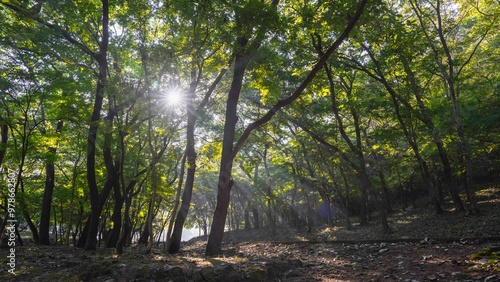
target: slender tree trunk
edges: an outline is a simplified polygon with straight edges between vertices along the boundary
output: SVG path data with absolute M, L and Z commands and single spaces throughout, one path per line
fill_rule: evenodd
M 437 29 L 442 46 L 448 63 L 446 71 L 445 68 L 441 63 L 439 63 L 441 71 L 448 86 L 448 90 L 451 101 L 457 133 L 460 140 L 460 150 L 462 154 L 465 168 L 465 189 L 467 197 L 471 206 L 471 211 L 475 212 L 479 211 L 472 181 L 472 163 L 469 146 L 464 132 L 457 99 L 458 93 L 455 83 L 458 78 L 459 73 L 455 71 L 455 63 L 443 32 L 441 13 L 440 6 L 441 8 L 441 0 L 437 1 L 436 9 L 438 21 Z
M 39 240 L 39 235 L 37 227 L 33 222 L 29 213 L 28 208 L 26 202 L 24 198 L 25 192 L 24 187 L 23 176 L 23 172 L 28 150 L 29 141 L 29 137 L 33 129 L 29 129 L 27 123 L 23 123 L 23 129 L 24 135 L 22 136 L 21 155 L 21 159 L 18 168 L 16 177 L 16 181 L 14 189 L 16 198 L 19 203 L 21 210 L 26 222 L 30 228 L 33 238 L 34 242 L 38 244 Z M 24 120 L 29 120 L 26 116 Z M 18 193 L 20 187 L 21 193 Z M 16 143 L 13 144 L 17 147 Z M 11 127 L 11 133 L 13 130 Z
M 175 223 L 168 252 L 172 254 L 179 252 L 182 236 L 183 227 L 187 217 L 191 203 L 196 169 L 196 161 L 195 140 L 194 135 L 196 118 L 196 114 L 194 106 L 194 97 L 197 84 L 196 82 L 192 82 L 188 92 L 187 105 L 186 104 L 187 112 L 186 149 L 187 171 L 185 185 L 182 197 L 182 202 L 175 220 Z
M 108 66 L 106 57 L 108 48 L 109 38 L 109 5 L 108 0 L 102 0 L 103 17 L 102 20 L 102 37 L 99 43 L 99 53 L 93 57 L 97 61 L 99 68 L 97 79 L 96 93 L 87 140 L 87 180 L 88 184 L 91 209 L 87 239 L 85 243 L 85 249 L 90 250 L 95 250 L 97 246 L 97 236 L 99 224 L 99 220 L 102 209 L 99 204 L 100 198 L 97 183 L 95 167 L 97 131 L 98 131 L 101 111 L 103 105 L 104 91 L 107 79 L 107 70 Z
M 207 246 L 206 250 L 206 254 L 210 256 L 215 255 L 221 252 L 222 241 L 227 213 L 230 197 L 230 191 L 233 185 L 231 178 L 233 159 L 233 146 L 236 128 L 236 124 L 238 119 L 237 112 L 237 108 L 239 97 L 243 82 L 244 75 L 248 62 L 248 58 L 244 55 L 236 55 L 232 84 L 229 92 L 226 107 L 226 113 L 223 140 L 222 143 L 222 153 L 218 181 L 218 185 L 217 202 Z
M 389 83 L 382 72 L 378 61 L 369 48 L 363 45 L 363 49 L 367 52 L 377 68 L 376 70 L 376 74 L 371 73 L 366 69 L 362 70 L 380 82 L 386 89 L 390 95 L 394 105 L 396 115 L 403 131 L 406 139 L 413 151 L 417 160 L 417 165 L 423 180 L 431 197 L 431 201 L 434 206 L 436 213 L 439 214 L 443 212 L 443 210 L 440 205 L 437 188 L 433 180 L 426 161 L 422 157 L 417 143 L 415 139 L 415 134 L 409 130 L 407 125 L 402 116 L 399 101 L 399 96 L 397 93 Z M 407 105 L 410 111 L 412 106 Z
M 180 203 L 180 197 L 181 195 L 184 178 L 185 172 L 186 154 L 184 153 L 182 158 L 180 172 L 180 176 L 178 182 L 175 201 L 174 203 L 174 207 L 172 209 L 172 215 L 171 215 L 167 231 L 167 239 L 166 246 L 165 250 L 167 251 L 171 248 L 170 247 L 172 240 L 172 230 L 176 219 L 175 215 L 177 214 Z
M 434 40 L 427 30 L 428 30 L 424 22 L 424 14 L 418 3 L 414 1 L 409 1 L 418 19 L 422 29 L 432 49 L 435 61 L 441 73 L 451 101 L 455 124 L 460 143 L 460 151 L 463 157 L 462 159 L 465 170 L 465 177 L 464 186 L 467 197 L 471 206 L 471 212 L 475 212 L 479 211 L 472 181 L 472 163 L 469 146 L 466 139 L 460 115 L 460 110 L 457 99 L 458 93 L 456 85 L 460 72 L 455 70 L 456 67 L 452 52 L 449 48 L 447 38 L 444 33 L 443 20 L 442 18 L 443 14 L 441 10 L 442 1 L 438 0 L 432 6 L 435 11 L 436 18 L 433 22 L 433 26 L 438 36 L 441 46 L 435 47 Z M 469 58 L 460 69 L 461 70 L 470 60 Z M 487 33 L 485 33 L 478 44 L 484 39 Z M 475 51 L 470 56 L 471 59 Z M 442 55 L 446 58 L 443 60 Z M 439 53 L 442 49 L 442 54 Z
M 351 230 L 352 228 L 350 217 L 349 209 L 350 209 L 349 205 L 350 199 L 350 192 L 349 183 L 343 169 L 341 167 L 340 169 L 341 174 L 344 182 L 345 190 L 345 202 L 344 206 L 345 218 L 345 226 L 347 230 Z
M 116 165 L 112 162 L 111 152 L 108 153 L 110 162 L 108 165 L 113 172 L 113 186 L 114 204 L 113 213 L 111 219 L 113 223 L 113 227 L 110 231 L 110 233 L 105 242 L 107 248 L 115 248 L 120 237 L 122 226 L 122 211 L 123 205 L 125 201 L 125 193 L 130 191 L 126 189 L 132 190 L 134 185 L 138 181 L 132 180 L 129 186 L 121 188 L 125 186 L 124 180 L 124 176 L 123 163 L 125 160 L 125 146 L 124 141 L 126 133 L 120 130 L 119 134 L 119 146 L 121 154 L 119 158 L 117 157 Z M 111 112 L 116 112 L 115 106 L 110 104 Z M 124 193 L 122 195 L 122 189 Z
M 5 156 L 6 151 L 7 147 L 8 135 L 8 130 L 9 128 L 7 124 L 1 124 L 0 127 L 1 133 L 1 137 L 0 156 L 0 165 L 2 165 L 4 156 Z
M 422 99 L 421 92 L 414 74 L 406 57 L 401 55 L 400 57 L 413 93 L 417 102 L 420 113 L 417 117 L 428 127 L 431 132 L 433 140 L 437 148 L 443 168 L 444 182 L 446 189 L 450 194 L 454 203 L 455 209 L 460 212 L 465 211 L 464 206 L 459 194 L 458 190 L 454 184 L 453 186 L 452 175 L 452 168 L 445 148 L 443 142 L 436 129 L 429 112 Z M 405 103 L 404 104 L 410 111 L 412 108 L 409 104 Z
M 97 220 L 96 218 L 97 224 L 95 231 L 91 231 L 94 235 L 94 243 L 97 248 L 97 236 L 99 225 L 99 219 L 111 190 L 112 186 L 107 182 L 104 187 L 99 196 L 97 205 L 96 210 Z M 92 211 L 87 220 L 81 235 L 77 243 L 77 247 L 85 248 L 89 237 L 91 233 L 90 234 Z
M 70 243 L 69 238 L 71 231 L 73 223 L 74 203 L 75 191 L 77 182 L 78 174 L 78 167 L 81 157 L 81 153 L 79 152 L 77 158 L 74 163 L 72 172 L 71 189 L 71 193 L 69 207 L 68 229 L 68 231 L 66 237 L 66 241 L 69 246 Z
M 174 208 L 173 212 L 177 216 L 173 217 L 171 222 L 175 219 L 175 223 L 172 234 L 170 237 L 171 224 L 169 226 L 167 242 L 167 249 L 169 253 L 177 253 L 180 249 L 183 227 L 188 214 L 192 196 L 196 169 L 196 156 L 194 134 L 198 111 L 202 110 L 206 105 L 211 95 L 220 81 L 227 71 L 227 69 L 222 69 L 217 77 L 207 91 L 204 98 L 195 110 L 194 106 L 195 92 L 198 85 L 201 74 L 201 69 L 199 69 L 199 74 L 192 70 L 192 81 L 189 88 L 186 106 L 187 113 L 186 146 L 185 154 L 186 159 L 183 159 L 183 164 L 187 158 L 187 170 L 185 186 L 182 195 L 182 204 L 177 214 L 177 207 Z M 182 178 L 179 183 L 179 190 L 182 184 Z M 175 204 L 178 205 L 178 199 Z
M 148 133 L 149 145 L 151 153 L 151 169 L 152 175 L 151 173 L 152 187 L 152 194 L 150 204 L 150 209 L 149 207 L 150 212 L 148 214 L 147 223 L 149 234 L 149 238 L 148 243 L 146 249 L 146 254 L 150 253 L 154 242 L 153 222 L 154 216 L 154 208 L 156 200 L 157 190 L 157 179 L 156 156 L 156 150 L 153 145 L 152 136 L 152 128 L 151 119 L 149 120 Z
M 116 250 L 118 254 L 122 254 L 123 253 L 123 249 L 127 241 L 127 238 L 131 230 L 130 217 L 130 211 L 131 201 L 130 197 L 126 197 L 125 203 L 124 216 L 123 224 L 122 225 L 123 227 L 121 231 L 120 236 L 117 242 L 116 246 Z
M 350 109 L 350 113 L 353 118 L 356 136 L 356 144 L 353 144 L 351 140 L 345 131 L 341 117 L 339 113 L 339 108 L 336 99 L 336 91 L 331 70 L 328 65 L 325 65 L 325 70 L 327 74 L 331 93 L 332 107 L 341 135 L 350 148 L 356 156 L 359 163 L 357 172 L 360 178 L 362 197 L 367 197 L 366 193 L 369 193 L 379 214 L 381 225 L 384 233 L 390 232 L 390 228 L 388 224 L 386 211 L 383 206 L 378 195 L 375 190 L 370 181 L 366 167 L 366 162 L 364 157 L 362 148 L 361 131 L 358 114 L 352 106 Z M 342 82 L 349 99 L 352 88 L 352 82 L 347 82 L 343 80 Z M 318 42 L 320 39 L 318 36 Z M 364 202 L 367 199 L 363 199 Z
M 21 195 L 18 199 L 21 209 L 21 211 L 23 215 L 26 222 L 30 228 L 30 230 L 32 234 L 34 242 L 37 243 L 39 242 L 39 235 L 38 230 L 31 217 L 29 213 L 27 204 L 24 198 L 24 193 L 25 195 L 24 189 L 24 185 L 22 177 L 19 177 L 18 180 L 20 184 L 21 190 Z
M 252 214 L 254 226 L 254 229 L 259 229 L 260 227 L 260 223 L 259 212 L 257 208 L 255 207 L 253 207 L 252 210 Z
M 267 201 L 267 215 L 269 223 L 269 225 L 271 229 L 271 234 L 274 235 L 276 234 L 276 225 L 275 221 L 273 217 L 272 208 L 273 203 L 272 184 L 271 177 L 267 163 L 267 145 L 264 151 L 263 160 L 263 161 L 266 174 L 267 177 L 266 182 L 267 189 L 266 193 Z M 254 177 L 254 180 L 256 183 L 257 179 L 257 172 Z
M 55 184 L 54 182 L 55 174 L 55 166 L 53 160 L 47 160 L 46 163 L 45 170 L 46 174 L 45 185 L 42 204 L 41 209 L 40 225 L 39 243 L 42 245 L 50 245 L 49 238 L 50 220 L 51 214 L 52 196 Z M 54 148 L 49 148 L 48 153 L 55 156 L 56 150 L 55 146 Z
M 250 214 L 249 209 L 248 211 L 249 207 L 247 206 L 244 211 L 244 229 L 248 231 L 251 229 Z
M 119 239 L 122 227 L 122 209 L 124 201 L 119 189 L 118 185 L 114 185 L 114 197 L 115 201 L 111 218 L 111 220 L 113 223 L 113 228 L 109 232 L 108 236 L 105 243 L 106 248 L 115 248 Z
M 53 215 L 54 221 L 53 232 L 55 236 L 55 242 L 57 245 L 58 239 L 57 222 L 57 220 L 56 208 L 53 204 L 52 206 L 53 211 L 54 217 Z
M 45 170 L 46 173 L 45 186 L 42 205 L 41 209 L 40 226 L 39 243 L 42 245 L 49 245 L 49 235 L 50 219 L 51 213 L 50 213 L 52 202 L 52 197 L 55 185 L 55 165 L 54 165 L 57 148 L 55 147 L 49 147 L 48 150 L 48 156 L 46 161 Z M 63 124 L 62 120 L 58 122 L 56 128 L 56 134 L 60 134 Z

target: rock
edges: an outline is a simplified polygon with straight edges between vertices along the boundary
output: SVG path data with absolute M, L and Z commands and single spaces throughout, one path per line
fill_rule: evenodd
M 487 282 L 500 281 L 500 277 L 499 277 L 496 275 L 492 275 L 487 277 L 486 277 L 484 281 L 485 282 Z
M 300 268 L 296 268 L 298 269 L 290 270 L 284 274 L 284 278 L 288 279 L 287 280 L 287 281 L 291 278 L 300 277 L 304 275 L 304 269 Z
M 192 276 L 192 281 L 195 282 L 202 282 L 203 280 L 203 276 L 201 275 L 201 271 L 195 271 Z
M 266 281 L 268 277 L 266 270 L 265 270 L 258 268 L 252 267 L 248 269 L 248 274 L 249 282 L 255 282 Z
M 214 282 L 216 277 L 217 277 L 217 273 L 215 272 L 214 268 L 210 267 L 208 267 L 201 269 L 199 272 L 202 278 L 201 282 L 202 281 Z
M 427 275 L 427 279 L 430 281 L 437 281 L 438 280 L 436 276 L 432 275 L 428 276 Z
M 176 277 L 185 276 L 184 270 L 180 267 L 173 267 L 169 269 L 168 268 L 167 272 L 170 277 Z
M 289 270 L 294 270 L 302 266 L 302 265 L 301 261 L 297 260 L 291 260 L 293 261 L 281 262 L 273 262 L 269 264 L 268 265 L 267 270 L 267 274 L 269 278 L 282 278 L 286 272 L 291 271 Z
M 218 270 L 217 277 L 217 281 L 224 282 L 237 282 L 242 280 L 242 275 L 237 271 L 236 271 L 232 265 L 227 265 L 219 271 Z
M 176 266 L 175 267 L 171 267 L 166 269 L 161 269 L 155 272 L 155 277 L 156 279 L 172 281 L 179 282 L 183 282 L 187 280 L 186 277 L 187 276 L 183 268 Z
M 81 260 L 77 259 L 67 259 L 69 260 L 65 260 L 62 265 L 65 267 L 75 267 L 83 264 L 85 263 Z
M 134 276 L 129 275 L 131 276 L 123 275 L 126 277 L 134 277 L 139 279 L 150 278 L 151 276 L 151 271 L 149 267 L 145 266 L 142 267 L 138 268 Z

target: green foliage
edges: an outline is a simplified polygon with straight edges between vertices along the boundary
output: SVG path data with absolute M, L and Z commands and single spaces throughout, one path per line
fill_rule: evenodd
M 250 61 L 243 82 L 238 113 L 236 137 L 252 122 L 264 115 L 268 109 L 294 91 L 330 44 L 334 42 L 350 18 L 357 1 L 282 1 L 275 7 L 271 1 L 250 0 L 234 1 L 110 1 L 110 43 L 108 53 L 108 75 L 97 135 L 96 178 L 102 191 L 109 173 L 102 151 L 106 144 L 112 151 L 113 164 L 118 168 L 120 193 L 131 196 L 132 223 L 136 229 L 144 223 L 151 194 L 151 150 L 147 145 L 148 122 L 151 121 L 153 149 L 162 154 L 157 161 L 160 221 L 166 220 L 174 204 L 181 157 L 186 141 L 183 134 L 187 123 L 185 105 L 171 107 L 164 104 L 166 91 L 174 86 L 185 90 L 198 83 L 192 100 L 197 107 L 222 69 L 230 69 L 215 88 L 204 109 L 197 109 L 196 145 L 197 159 L 191 225 L 208 225 L 215 206 L 227 93 L 231 85 L 234 55 L 245 55 Z M 328 62 L 329 75 L 323 68 L 296 102 L 254 133 L 235 160 L 233 180 L 238 184 L 231 203 L 234 222 L 243 223 L 243 213 L 254 208 L 261 213 L 261 223 L 270 221 L 264 213 L 270 205 L 285 214 L 296 204 L 298 214 L 329 200 L 350 204 L 362 202 L 358 168 L 363 161 L 376 193 L 382 194 L 382 173 L 391 195 L 400 194 L 402 188 L 421 180 L 414 145 L 428 165 L 434 178 L 441 178 L 444 164 L 436 143 L 439 139 L 449 157 L 454 178 L 462 177 L 463 144 L 456 137 L 456 121 L 440 65 L 448 62 L 435 34 L 421 26 L 431 27 L 436 15 L 426 1 L 377 1 L 370 4 L 356 28 Z M 98 68 L 95 59 L 102 42 L 102 1 L 11 1 L 0 4 L 0 111 L 0 124 L 8 124 L 8 142 L 0 146 L 6 152 L 1 166 L 23 170 L 24 192 L 17 191 L 26 201 L 29 213 L 35 222 L 39 219 L 44 188 L 45 163 L 55 163 L 56 169 L 53 205 L 62 209 L 53 215 L 65 230 L 76 231 L 76 222 L 85 222 L 90 208 L 86 172 L 88 130 L 95 99 Z M 499 163 L 500 95 L 498 63 L 500 57 L 498 19 L 500 10 L 494 1 L 467 2 L 443 1 L 445 12 L 444 32 L 453 56 L 459 106 L 467 143 L 479 171 L 488 171 Z M 101 218 L 109 224 L 115 197 L 112 192 Z M 422 6 L 422 19 L 418 18 L 412 3 Z M 276 212 L 275 219 L 285 222 L 285 217 Z M 59 121 L 64 123 L 60 132 L 55 132 Z M 112 134 L 105 145 L 104 134 Z M 111 111 L 114 119 L 104 121 Z M 132 183 L 132 191 L 125 190 Z

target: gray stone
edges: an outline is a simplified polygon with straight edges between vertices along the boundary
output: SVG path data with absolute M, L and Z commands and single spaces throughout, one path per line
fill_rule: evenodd
M 284 274 L 292 270 L 294 270 L 301 267 L 302 265 L 301 261 L 297 260 L 290 260 L 292 261 L 280 262 L 273 262 L 268 264 L 267 270 L 267 274 L 269 278 L 283 278 Z
M 215 268 L 209 267 L 207 267 L 200 270 L 200 273 L 203 279 L 203 281 L 206 281 L 211 282 L 215 281 L 217 274 L 214 269 Z
M 266 270 L 260 268 L 252 267 L 248 269 L 248 274 L 249 282 L 255 282 L 266 281 L 268 277 Z
M 217 281 L 224 282 L 237 282 L 242 280 L 242 276 L 237 270 L 236 271 L 232 265 L 228 265 L 218 271 L 217 276 Z
M 204 281 L 204 279 L 202 275 L 200 270 L 194 272 L 192 278 L 193 282 L 200 282 Z

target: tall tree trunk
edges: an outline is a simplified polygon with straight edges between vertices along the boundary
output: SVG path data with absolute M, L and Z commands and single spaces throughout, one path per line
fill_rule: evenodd
M 254 227 L 254 229 L 259 229 L 260 227 L 260 222 L 259 213 L 258 209 L 254 206 L 252 209 L 252 215 Z
M 351 230 L 352 228 L 349 211 L 350 193 L 349 183 L 345 174 L 344 170 L 341 167 L 340 169 L 340 173 L 341 173 L 345 188 L 345 204 L 342 206 L 344 206 L 345 220 L 345 226 L 347 230 Z
M 53 160 L 46 160 L 45 170 L 46 174 L 45 185 L 41 210 L 40 224 L 39 243 L 42 245 L 49 245 L 50 220 L 51 214 L 52 196 L 55 184 L 54 180 L 55 176 L 55 166 Z M 55 155 L 56 153 L 56 149 L 55 147 L 49 148 L 48 153 Z
M 87 141 L 87 161 L 86 165 L 87 171 L 87 180 L 88 184 L 91 209 L 89 220 L 89 225 L 87 237 L 85 244 L 85 249 L 90 250 L 95 250 L 97 246 L 97 237 L 100 215 L 102 211 L 100 207 L 100 197 L 97 183 L 95 167 L 96 155 L 96 143 L 102 106 L 103 106 L 104 91 L 107 79 L 107 54 L 109 39 L 109 5 L 108 0 L 102 0 L 103 17 L 102 20 L 102 37 L 99 43 L 99 53 L 95 54 L 94 58 L 98 64 L 99 68 L 97 79 L 96 92 Z
M 75 192 L 78 176 L 78 166 L 80 162 L 82 153 L 78 151 L 78 155 L 73 166 L 71 184 L 71 193 L 69 206 L 68 231 L 66 237 L 66 241 L 69 246 L 70 243 L 69 238 L 71 231 L 73 223 L 74 204 Z
M 276 224 L 273 215 L 272 211 L 273 199 L 272 188 L 271 177 L 268 166 L 267 161 L 267 145 L 264 150 L 263 161 L 266 174 L 266 183 L 267 189 L 266 193 L 267 201 L 267 215 L 269 223 L 269 225 L 271 229 L 271 234 L 274 235 L 276 234 Z M 257 174 L 255 174 L 254 179 L 255 183 L 257 180 Z M 256 183 L 253 184 L 256 185 Z
M 179 252 L 181 243 L 183 227 L 187 217 L 191 203 L 196 169 L 196 157 L 194 133 L 195 129 L 196 115 L 194 104 L 194 97 L 197 84 L 196 82 L 192 82 L 188 94 L 186 107 L 187 109 L 187 119 L 186 142 L 186 151 L 185 149 L 187 164 L 187 169 L 185 185 L 182 197 L 181 205 L 176 217 L 170 244 L 168 250 L 171 254 Z
M 363 147 L 361 137 L 361 129 L 358 115 L 354 107 L 350 106 L 350 113 L 353 119 L 356 137 L 356 144 L 354 144 L 346 133 L 343 123 L 342 118 L 339 113 L 339 109 L 337 102 L 335 86 L 331 70 L 327 64 L 324 68 L 327 75 L 330 87 L 332 106 L 332 110 L 336 119 L 341 136 L 356 156 L 358 161 L 357 172 L 360 178 L 362 197 L 367 197 L 366 193 L 369 193 L 379 214 L 380 222 L 384 233 L 390 232 L 390 228 L 388 224 L 386 211 L 381 202 L 380 198 L 372 185 L 368 175 L 365 157 L 363 154 Z M 351 99 L 352 81 L 348 82 L 342 79 L 342 84 L 346 91 L 348 99 Z M 321 45 L 321 44 L 317 45 L 318 50 Z M 319 43 L 321 39 L 317 36 Z
M 20 205 L 21 211 L 29 227 L 33 237 L 34 242 L 37 243 L 39 242 L 39 236 L 37 226 L 33 222 L 29 213 L 28 209 L 27 204 L 24 197 L 25 194 L 23 178 L 23 172 L 28 150 L 29 144 L 29 137 L 34 128 L 30 128 L 26 122 L 23 124 L 23 131 L 21 149 L 21 159 L 17 170 L 16 181 L 14 189 L 14 193 L 16 196 L 16 198 Z M 14 146 L 17 147 L 16 141 L 14 138 Z M 25 115 L 24 120 L 26 121 L 29 119 Z M 18 193 L 20 187 L 22 193 Z M 15 131 L 11 128 L 11 133 Z M 2 232 L 5 230 L 1 230 Z
M 229 92 L 226 107 L 226 115 L 222 147 L 221 161 L 219 171 L 217 201 L 207 247 L 205 252 L 207 256 L 215 255 L 221 252 L 222 243 L 224 228 L 230 196 L 230 191 L 233 184 L 231 177 L 233 160 L 248 138 L 253 131 L 269 121 L 280 109 L 287 106 L 300 97 L 304 90 L 323 67 L 327 60 L 348 36 L 350 32 L 355 26 L 363 11 L 368 0 L 362 0 L 357 7 L 356 12 L 352 17 L 344 30 L 337 39 L 327 50 L 324 55 L 316 64 L 301 84 L 291 95 L 284 99 L 277 102 L 264 116 L 247 126 L 234 146 L 235 128 L 237 120 L 237 106 L 242 85 L 245 70 L 249 60 L 244 54 L 240 53 L 242 49 L 249 48 L 250 52 L 255 52 L 259 47 L 266 31 L 268 30 L 260 31 L 263 35 L 255 37 L 261 41 L 254 41 L 250 46 L 246 46 L 248 42 L 248 38 L 242 37 L 237 38 L 239 52 L 235 52 L 235 63 L 232 83 Z M 241 23 L 241 19 L 237 19 L 237 27 L 242 28 Z M 273 0 L 272 4 L 276 7 L 279 1 Z
M 185 172 L 186 154 L 184 153 L 182 157 L 181 163 L 180 174 L 177 186 L 176 195 L 174 203 L 174 207 L 172 209 L 172 214 L 170 218 L 168 227 L 167 232 L 167 237 L 166 246 L 165 250 L 167 251 L 171 248 L 170 247 L 172 241 L 172 237 L 171 237 L 174 224 L 176 219 L 175 215 L 177 214 L 180 203 L 180 197 L 181 195 L 184 178 Z
M 437 28 L 439 36 L 448 64 L 447 69 L 440 63 L 440 69 L 448 86 L 448 90 L 451 101 L 457 133 L 460 140 L 460 150 L 462 154 L 465 168 L 465 189 L 467 197 L 471 206 L 471 211 L 475 212 L 479 210 L 473 188 L 472 177 L 472 163 L 469 146 L 464 131 L 460 115 L 460 111 L 457 100 L 458 92 L 454 82 L 458 79 L 459 72 L 455 72 L 455 62 L 449 49 L 446 38 L 443 31 L 441 13 L 441 0 L 437 1 L 436 9 L 438 20 L 438 24 Z
M 147 223 L 149 234 L 149 238 L 147 246 L 145 250 L 146 254 L 150 253 L 154 242 L 153 221 L 154 217 L 154 208 L 156 200 L 157 192 L 157 180 L 158 180 L 156 163 L 157 159 L 156 149 L 153 143 L 152 125 L 151 114 L 151 109 L 152 105 L 150 100 L 149 105 L 150 118 L 148 120 L 148 141 L 149 147 L 151 154 L 151 170 L 152 192 L 150 204 L 150 211 L 148 214 Z
M 451 164 L 450 163 L 447 152 L 443 144 L 443 142 L 436 129 L 429 112 L 422 99 L 421 92 L 414 74 L 409 64 L 408 59 L 402 55 L 400 57 L 413 93 L 417 102 L 420 113 L 417 117 L 428 127 L 431 132 L 433 140 L 436 145 L 443 168 L 444 182 L 446 189 L 450 194 L 454 203 L 455 209 L 460 212 L 465 211 L 463 203 L 459 195 L 459 192 L 455 185 L 453 185 Z M 407 108 L 411 110 L 411 105 L 404 103 Z
M 126 194 L 131 192 L 137 181 L 132 179 L 128 186 L 125 187 L 125 179 L 124 164 L 126 155 L 125 142 L 126 132 L 120 130 L 118 135 L 119 137 L 119 144 L 120 154 L 114 166 L 111 156 L 109 156 L 110 162 L 108 165 L 113 171 L 114 178 L 113 185 L 114 204 L 113 213 L 111 219 L 113 223 L 113 226 L 108 237 L 107 238 L 105 243 L 107 248 L 115 248 L 121 235 L 122 223 L 122 210 L 125 200 Z M 113 103 L 110 107 L 110 112 L 116 112 L 114 104 L 115 99 L 113 94 Z
M 464 131 L 460 115 L 460 110 L 457 99 L 458 95 L 458 91 L 456 85 L 460 72 L 469 62 L 477 48 L 487 35 L 486 31 L 473 50 L 468 60 L 456 71 L 456 62 L 448 45 L 447 36 L 444 34 L 442 5 L 441 0 L 437 0 L 432 6 L 435 11 L 436 18 L 432 25 L 437 33 L 441 46 L 437 47 L 434 43 L 434 37 L 428 33 L 428 28 L 424 22 L 424 14 L 419 5 L 416 1 L 409 1 L 419 21 L 420 25 L 433 52 L 435 61 L 440 71 L 448 92 L 452 107 L 457 134 L 460 141 L 460 145 L 459 149 L 462 155 L 462 159 L 465 170 L 465 191 L 470 204 L 471 213 L 479 211 L 472 181 L 472 163 L 469 146 Z M 442 49 L 442 54 L 439 53 Z M 444 60 L 441 56 L 444 55 Z
M 235 60 L 234 70 L 232 82 L 229 92 L 226 107 L 226 111 L 221 160 L 219 171 L 217 201 L 215 212 L 213 218 L 209 239 L 206 250 L 206 254 L 210 256 L 221 252 L 223 234 L 230 197 L 230 191 L 233 185 L 231 178 L 233 159 L 232 155 L 237 121 L 237 107 L 240 93 L 242 86 L 245 71 L 249 61 L 246 55 L 241 54 L 237 54 Z
M 21 211 L 23 215 L 25 220 L 29 227 L 33 237 L 34 242 L 37 243 L 39 242 L 39 235 L 38 230 L 31 217 L 29 213 L 27 204 L 24 198 L 25 193 L 24 188 L 24 184 L 23 179 L 22 177 L 18 177 L 18 182 L 20 186 L 21 190 L 21 194 L 18 200 L 21 208 Z
M 189 88 L 186 106 L 187 113 L 186 148 L 187 170 L 185 186 L 182 195 L 182 204 L 178 212 L 176 207 L 173 212 L 177 214 L 175 217 L 175 223 L 171 237 L 170 234 L 170 225 L 169 228 L 167 242 L 167 249 L 170 254 L 177 253 L 180 249 L 183 227 L 188 214 L 192 196 L 196 169 L 196 156 L 194 134 L 198 111 L 202 110 L 206 105 L 211 95 L 220 81 L 227 71 L 227 69 L 222 69 L 217 77 L 207 91 L 204 98 L 195 110 L 194 104 L 195 94 L 201 75 L 201 69 L 199 69 L 197 75 L 195 71 L 192 72 L 192 81 Z M 180 180 L 179 185 L 182 185 L 182 180 Z
M 53 192 L 55 185 L 55 167 L 54 163 L 57 149 L 56 147 L 49 147 L 48 150 L 48 156 L 46 161 L 45 170 L 46 173 L 45 186 L 42 205 L 41 209 L 40 226 L 39 243 L 42 245 L 49 245 L 49 232 L 51 211 L 52 199 Z M 56 129 L 56 134 L 58 134 L 62 131 L 63 122 L 61 119 L 57 124 Z
M 362 45 L 364 50 L 367 52 L 376 67 L 376 75 L 364 68 L 362 70 L 381 83 L 389 93 L 393 102 L 396 115 L 408 143 L 414 152 L 418 168 L 424 182 L 431 196 L 431 200 L 437 214 L 444 212 L 440 204 L 436 186 L 433 180 L 426 161 L 421 155 L 415 136 L 414 132 L 411 132 L 401 113 L 400 102 L 399 96 L 392 86 L 390 85 L 382 71 L 379 63 L 370 49 L 366 46 Z M 411 106 L 407 105 L 409 111 L 411 110 Z
M 125 203 L 124 216 L 121 233 L 116 245 L 116 250 L 118 254 L 122 254 L 123 252 L 123 248 L 127 242 L 127 238 L 131 230 L 130 217 L 130 211 L 131 201 L 130 197 L 126 197 Z
M 381 187 L 383 192 L 385 204 L 386 211 L 390 214 L 394 212 L 392 208 L 391 202 L 390 199 L 390 195 L 385 178 L 384 173 L 381 171 L 379 171 L 379 176 L 381 183 Z
M 150 198 L 148 202 L 148 212 L 146 218 L 146 223 L 144 224 L 139 229 L 139 230 L 142 229 L 138 242 L 140 244 L 147 246 L 147 245 L 149 241 L 149 235 L 150 231 L 148 222 L 147 222 L 150 217 L 152 217 L 152 213 L 153 213 L 152 209 L 152 205 L 151 203 L 152 199 Z
M 113 223 L 113 228 L 109 232 L 108 236 L 105 243 L 106 248 L 112 248 L 116 247 L 121 232 L 122 226 L 122 210 L 124 199 L 120 193 L 118 185 L 114 185 L 114 199 L 115 199 L 112 216 L 111 215 L 111 220 Z
M 0 166 L 3 162 L 3 159 L 5 155 L 7 147 L 8 135 L 8 130 L 9 128 L 7 124 L 0 124 L 1 135 L 0 156 Z

